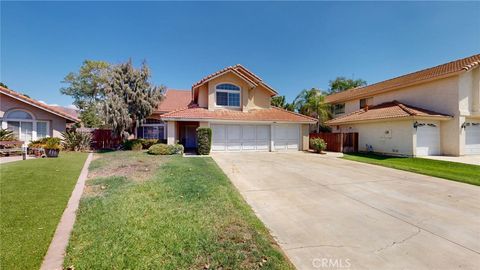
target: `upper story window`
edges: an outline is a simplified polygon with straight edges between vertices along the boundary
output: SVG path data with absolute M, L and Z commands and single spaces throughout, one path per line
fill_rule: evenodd
M 341 103 L 337 104 L 334 104 L 333 109 L 334 116 L 335 115 L 341 114 L 345 113 L 345 103 Z
M 366 108 L 364 107 L 368 106 L 372 106 L 373 104 L 373 98 L 362 98 L 364 99 L 360 99 L 360 105 L 359 103 L 360 109 Z
M 239 107 L 240 107 L 240 87 L 237 86 L 232 84 L 228 84 L 224 83 L 226 84 L 220 84 L 216 86 L 216 105 L 218 106 Z

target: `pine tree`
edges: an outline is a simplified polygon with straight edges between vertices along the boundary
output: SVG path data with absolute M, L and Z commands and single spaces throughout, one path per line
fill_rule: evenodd
M 162 100 L 165 87 L 163 86 L 156 87 L 149 81 L 150 77 L 150 71 L 145 62 L 140 69 L 134 69 L 131 59 L 127 62 L 113 67 L 110 75 L 110 79 L 105 89 L 106 97 L 104 104 L 104 111 L 106 119 L 106 123 L 112 127 L 114 134 L 124 139 L 128 138 L 137 121 L 141 121 L 152 114 L 158 103 Z

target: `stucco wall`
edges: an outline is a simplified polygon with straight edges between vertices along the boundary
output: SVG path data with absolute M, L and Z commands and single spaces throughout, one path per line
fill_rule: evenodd
M 177 121 L 168 121 L 167 124 L 167 144 L 175 144 L 178 139 Z
M 4 114 L 9 111 L 16 109 L 22 109 L 26 110 L 32 114 L 36 121 L 49 121 L 49 136 L 57 137 L 61 137 L 61 132 L 65 131 L 66 127 L 66 120 L 63 118 L 38 108 L 17 100 L 5 95 L 0 94 L 0 118 L 4 119 L 3 118 Z
M 199 107 L 207 108 L 208 106 L 208 90 L 206 85 L 202 85 L 201 87 L 200 85 L 198 92 L 199 90 L 198 97 L 198 103 Z
M 259 86 L 249 91 L 249 99 L 247 105 L 247 110 L 254 109 L 270 108 L 271 104 L 271 98 L 270 93 L 267 89 L 262 86 Z
M 308 124 L 302 124 L 301 127 L 301 150 L 308 150 L 309 148 L 309 133 L 310 125 Z
M 252 109 L 263 108 L 270 108 L 270 96 L 268 91 L 264 87 L 260 86 L 253 88 L 246 82 L 242 79 L 232 73 L 227 73 L 212 80 L 207 83 L 208 93 L 208 110 L 227 109 L 238 109 L 236 108 L 232 108 L 218 107 L 214 104 L 216 104 L 215 86 L 221 83 L 231 83 L 236 85 L 241 88 L 241 99 L 240 110 L 247 111 Z M 202 103 L 200 104 L 202 88 L 200 89 L 199 96 L 199 106 L 203 108 L 205 103 L 202 99 Z M 204 92 L 207 90 L 203 90 Z
M 413 120 L 408 120 L 404 121 L 373 122 L 368 123 L 356 124 L 341 126 L 341 132 L 359 132 L 359 151 L 367 151 L 366 144 L 373 146 L 373 150 L 374 152 L 398 155 L 402 155 L 413 156 L 413 134 L 414 130 L 413 125 Z M 390 134 L 385 134 L 387 130 Z

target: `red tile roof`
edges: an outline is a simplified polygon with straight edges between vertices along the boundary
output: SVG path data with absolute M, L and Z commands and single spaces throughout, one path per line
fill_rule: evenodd
M 188 120 L 208 120 L 212 119 L 217 120 L 246 121 L 267 121 L 288 122 L 317 123 L 316 119 L 303 115 L 275 107 L 268 109 L 257 109 L 246 112 L 231 110 L 221 110 L 209 111 L 208 109 L 197 107 L 192 107 L 185 109 L 179 110 L 168 113 L 162 115 L 161 118 L 165 120 L 177 120 L 181 119 Z
M 386 119 L 400 118 L 413 117 L 429 117 L 450 119 L 451 116 L 416 107 L 411 106 L 401 103 L 397 101 L 392 101 L 394 102 L 389 102 L 370 107 L 367 109 L 362 109 L 343 116 L 327 121 L 326 124 L 331 125 L 337 125 L 341 124 L 375 120 Z
M 0 86 L 0 93 L 1 93 L 33 106 L 54 114 L 73 122 L 79 122 L 80 120 L 76 117 L 66 113 L 54 107 L 25 96 L 15 91 Z
M 436 79 L 449 77 L 472 69 L 480 65 L 480 53 L 472 56 L 457 60 L 430 68 L 415 72 L 391 79 L 363 87 L 356 88 L 330 95 L 326 97 L 326 102 L 331 103 L 340 102 L 349 100 L 373 95 L 377 93 L 389 91 L 412 85 L 427 82 Z
M 180 90 L 168 89 L 165 95 L 164 100 L 161 101 L 158 106 L 154 113 L 163 113 L 177 110 L 185 108 L 187 108 L 192 101 L 191 91 L 189 90 Z
M 229 72 L 233 72 L 233 73 L 247 81 L 256 86 L 261 85 L 268 89 L 270 91 L 275 95 L 277 94 L 277 91 L 272 88 L 268 85 L 259 77 L 238 63 L 237 65 L 227 67 L 223 69 L 209 75 L 203 78 L 199 81 L 192 85 L 192 90 L 198 87 L 212 79 L 224 73 Z

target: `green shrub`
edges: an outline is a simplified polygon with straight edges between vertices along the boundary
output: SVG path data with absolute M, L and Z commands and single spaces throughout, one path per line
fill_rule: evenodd
M 61 133 L 62 135 L 62 146 L 66 149 L 72 151 L 85 151 L 90 149 L 90 146 L 92 137 L 91 133 L 83 132 L 67 131 Z
M 125 140 L 127 141 L 123 142 L 122 147 L 124 150 L 132 150 L 133 145 L 136 144 L 142 144 L 143 139 L 129 139 L 131 140 Z
M 135 151 L 139 151 L 143 149 L 143 147 L 142 143 L 138 142 L 136 142 L 131 146 L 131 150 Z
M 140 141 L 142 145 L 143 149 L 149 149 L 152 145 L 160 143 L 159 140 L 155 139 L 140 139 Z
M 165 144 L 154 144 L 156 145 L 152 145 L 148 150 L 148 153 L 154 155 L 170 155 L 174 153 L 174 151 L 173 146 Z
M 43 144 L 44 145 L 43 148 L 48 149 L 59 150 L 61 147 L 61 140 L 60 138 L 52 137 L 48 137 L 40 140 Z
M 149 148 L 147 152 L 150 154 L 155 155 L 168 155 L 179 154 L 183 154 L 183 149 L 184 151 L 183 145 L 178 144 L 174 145 L 160 144 L 154 144 Z
M 11 141 L 16 139 L 14 134 L 13 131 L 5 129 L 0 129 L 0 141 Z
M 198 128 L 197 129 L 197 138 L 198 148 L 197 150 L 199 155 L 208 155 L 210 152 L 211 148 L 212 132 L 211 128 L 200 127 Z
M 183 154 L 184 152 L 184 146 L 180 144 L 174 144 L 176 145 L 172 145 L 174 146 L 174 150 L 175 154 Z
M 316 152 L 320 153 L 324 150 L 326 149 L 327 145 L 323 139 L 319 138 L 311 138 L 310 140 L 310 144 Z
M 160 143 L 164 140 L 150 139 L 144 139 L 140 138 L 138 139 L 132 139 L 128 140 L 123 143 L 123 149 L 126 150 L 133 150 L 133 146 L 137 144 L 141 144 L 142 145 L 142 149 L 149 149 L 152 145 Z M 138 151 L 138 146 L 136 146 L 137 148 Z

